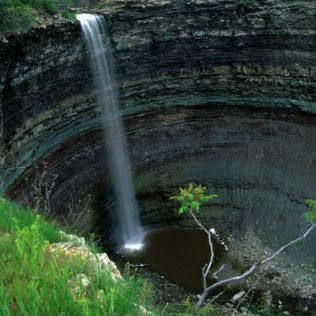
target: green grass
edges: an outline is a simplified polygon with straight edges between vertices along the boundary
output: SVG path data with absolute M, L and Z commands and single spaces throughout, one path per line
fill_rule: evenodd
M 58 1 L 54 0 L 0 0 L 0 35 L 7 36 L 14 33 L 16 34 L 21 33 L 26 31 L 37 23 L 36 20 L 41 16 L 59 14 L 64 18 L 68 20 L 73 20 L 74 16 L 70 10 L 73 0 L 62 0 Z
M 143 281 L 135 278 L 126 273 L 123 280 L 114 282 L 108 271 L 97 270 L 87 261 L 78 256 L 66 256 L 59 252 L 49 253 L 46 248 L 50 242 L 61 241 L 58 232 L 60 228 L 57 224 L 48 222 L 30 209 L 23 208 L 1 197 L 0 202 L 0 296 L 0 304 L 1 316 L 14 315 L 24 316 L 51 315 L 140 315 L 139 304 L 147 307 L 150 295 L 149 286 Z M 86 289 L 78 280 L 78 275 L 84 274 L 89 278 L 90 284 Z
M 60 236 L 59 232 L 62 228 L 56 222 L 52 221 L 48 221 L 43 218 L 38 216 L 31 208 L 27 207 L 22 207 L 16 203 L 4 198 L 0 198 L 0 230 L 9 232 L 16 231 L 18 227 L 20 230 L 24 227 L 28 227 L 32 225 L 36 222 L 38 223 L 40 231 L 44 239 L 51 243 L 65 241 L 65 239 Z

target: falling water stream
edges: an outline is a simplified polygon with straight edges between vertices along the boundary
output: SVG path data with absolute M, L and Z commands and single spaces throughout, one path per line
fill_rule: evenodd
M 116 84 L 113 69 L 113 61 L 110 41 L 108 40 L 105 20 L 103 16 L 92 14 L 77 14 L 76 17 L 80 22 L 89 54 L 91 66 L 94 78 L 94 82 L 98 92 L 98 101 L 103 109 L 103 117 L 105 141 L 108 147 L 108 157 L 110 164 L 111 175 L 117 202 L 117 209 L 119 224 L 119 244 L 123 244 L 125 247 L 133 249 L 141 246 L 143 238 L 143 230 L 140 222 L 138 208 L 133 187 L 131 169 L 127 146 L 127 142 L 124 135 L 124 131 L 116 88 Z

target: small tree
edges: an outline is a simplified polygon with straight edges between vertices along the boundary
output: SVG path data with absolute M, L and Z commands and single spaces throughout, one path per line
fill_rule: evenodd
M 239 275 L 220 280 L 210 285 L 207 284 L 207 279 L 214 260 L 214 249 L 212 239 L 212 234 L 216 235 L 214 229 L 207 229 L 197 218 L 195 214 L 199 212 L 201 207 L 202 206 L 218 196 L 217 194 L 209 195 L 206 194 L 207 188 L 200 185 L 194 186 L 191 182 L 187 188 L 179 188 L 179 194 L 169 199 L 177 201 L 180 205 L 177 213 L 182 214 L 189 213 L 192 217 L 197 225 L 207 234 L 210 251 L 210 258 L 208 263 L 202 268 L 203 286 L 203 291 L 199 298 L 199 299 L 195 306 L 194 315 L 199 308 L 200 308 L 210 292 L 220 286 L 243 280 L 252 274 L 263 265 L 270 261 L 284 250 L 297 242 L 306 238 L 316 226 L 316 200 L 311 199 L 304 201 L 310 209 L 304 216 L 307 221 L 307 227 L 304 233 L 297 238 L 284 245 L 276 251 L 270 256 L 253 263 L 251 267 L 243 273 Z M 224 267 L 222 266 L 218 271 L 214 272 L 212 276 L 217 279 L 216 274 Z

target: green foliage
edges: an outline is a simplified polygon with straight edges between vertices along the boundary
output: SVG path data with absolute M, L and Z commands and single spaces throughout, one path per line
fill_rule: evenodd
M 19 33 L 31 27 L 36 16 L 36 12 L 33 8 L 23 4 L 23 3 L 18 0 L 4 0 L 0 2 L 0 33 L 7 35 L 14 30 L 15 33 Z
M 75 13 L 70 11 L 63 11 L 61 14 L 63 18 L 65 18 L 67 20 L 71 21 L 75 20 Z
M 73 0 L 62 0 L 62 2 L 64 5 L 69 7 L 70 6 L 73 4 Z
M 46 237 L 56 240 L 59 229 L 57 225 L 48 223 L 38 214 L 31 214 L 31 210 L 24 208 L 1 197 L 0 202 L 0 296 L 0 314 L 4 316 L 19 315 L 23 316 L 36 315 L 74 315 L 78 316 L 111 315 L 139 315 L 139 305 L 147 306 L 150 294 L 149 286 L 140 279 L 136 279 L 127 272 L 124 276 L 124 280 L 114 281 L 107 270 L 95 270 L 95 267 L 79 256 L 63 256 L 58 251 L 51 253 L 47 251 L 48 240 Z M 86 289 L 79 281 L 75 287 L 73 282 L 82 274 L 86 275 L 90 283 Z
M 309 205 L 310 210 L 304 214 L 304 216 L 308 222 L 312 222 L 316 220 L 316 200 L 312 199 L 309 199 L 305 201 L 305 203 L 308 207 Z
M 217 194 L 210 195 L 206 195 L 206 190 L 208 189 L 200 184 L 196 186 L 194 186 L 191 182 L 187 188 L 179 188 L 179 194 L 175 196 L 173 196 L 169 199 L 179 202 L 180 206 L 178 211 L 180 215 L 181 214 L 191 211 L 199 212 L 201 206 L 207 203 L 218 196 Z
M 48 222 L 43 218 L 38 216 L 32 209 L 20 206 L 16 203 L 4 198 L 0 198 L 0 230 L 12 232 L 25 227 L 32 226 L 36 222 L 38 223 L 40 231 L 44 238 L 50 242 L 56 242 L 65 241 L 65 238 L 61 237 L 59 233 L 61 229 L 57 223 L 52 220 Z
M 42 9 L 46 12 L 50 14 L 54 14 L 58 12 L 58 7 L 55 0 L 36 0 L 38 1 L 34 1 L 36 7 L 37 6 Z
M 8 36 L 13 33 L 19 33 L 27 31 L 31 27 L 36 24 L 36 19 L 40 16 L 58 14 L 60 14 L 66 19 L 72 20 L 74 16 L 70 10 L 73 0 L 65 0 L 61 1 L 53 0 L 0 0 L 0 35 Z

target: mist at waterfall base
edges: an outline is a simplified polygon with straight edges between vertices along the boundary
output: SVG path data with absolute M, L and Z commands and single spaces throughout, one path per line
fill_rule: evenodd
M 94 83 L 97 90 L 98 103 L 103 107 L 103 126 L 105 141 L 107 148 L 109 164 L 116 201 L 116 205 L 119 227 L 119 231 L 115 233 L 118 246 L 133 249 L 138 249 L 141 247 L 144 234 L 140 221 L 138 208 L 133 187 L 132 176 L 127 143 L 124 133 L 124 131 L 118 98 L 113 66 L 113 60 L 110 41 L 107 35 L 107 30 L 104 17 L 100 15 L 90 14 L 77 14 L 76 17 L 80 23 L 88 50 L 92 72 L 94 77 Z

